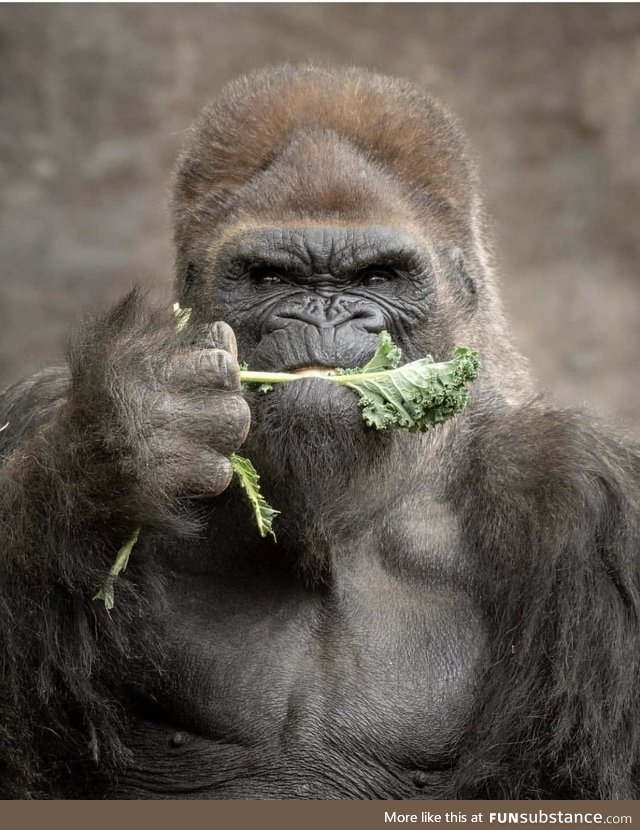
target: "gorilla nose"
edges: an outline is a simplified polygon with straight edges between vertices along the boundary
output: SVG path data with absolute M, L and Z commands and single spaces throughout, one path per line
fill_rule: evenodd
M 348 324 L 363 331 L 370 333 L 378 333 L 384 329 L 385 323 L 382 313 L 378 308 L 362 303 L 357 300 L 338 297 L 327 298 L 314 295 L 302 304 L 293 305 L 287 308 L 282 308 L 267 321 L 266 329 L 267 333 L 283 328 L 294 322 L 301 322 L 322 329 L 336 328 Z

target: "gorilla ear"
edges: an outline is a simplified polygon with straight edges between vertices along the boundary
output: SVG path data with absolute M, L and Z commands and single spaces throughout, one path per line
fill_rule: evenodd
M 477 304 L 477 290 L 475 281 L 468 271 L 466 266 L 463 252 L 461 248 L 456 246 L 445 250 L 443 258 L 443 262 L 445 273 L 450 280 L 452 285 L 457 292 L 462 295 L 468 304 L 474 309 Z

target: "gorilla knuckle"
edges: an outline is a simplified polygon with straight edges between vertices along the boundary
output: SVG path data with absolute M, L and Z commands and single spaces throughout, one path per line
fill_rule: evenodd
M 239 365 L 231 352 L 223 349 L 214 349 L 205 351 L 202 357 L 202 365 L 204 373 L 211 376 L 212 382 L 217 387 L 231 391 L 239 391 L 241 387 Z
M 170 494 L 194 496 L 216 495 L 223 491 L 230 483 L 233 473 L 232 465 L 225 456 L 192 440 L 189 436 L 182 435 L 178 436 L 168 431 L 158 431 L 151 442 L 152 454 L 145 467 L 145 488 L 154 489 Z
M 225 350 L 217 348 L 208 348 L 176 355 L 163 370 L 163 381 L 177 391 L 189 391 L 195 389 L 215 389 L 233 391 L 239 391 L 241 385 L 238 365 L 231 353 Z
M 247 403 L 241 395 L 231 395 L 218 398 L 216 403 L 215 412 L 215 430 L 212 434 L 212 441 L 219 451 L 225 453 L 234 451 L 240 447 L 247 437 L 250 426 L 251 418 L 250 409 Z
M 151 429 L 184 436 L 204 447 L 212 447 L 223 453 L 234 451 L 245 441 L 249 430 L 251 419 L 250 408 L 241 394 L 220 393 L 205 395 L 200 393 L 186 397 L 182 395 L 166 395 L 159 398 L 153 412 L 150 422 Z

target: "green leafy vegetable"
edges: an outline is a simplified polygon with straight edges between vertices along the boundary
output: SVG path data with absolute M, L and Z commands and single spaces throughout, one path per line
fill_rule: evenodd
M 173 303 L 173 310 L 176 320 L 176 327 L 179 332 L 187 325 L 191 314 L 191 308 L 182 308 L 178 302 Z
M 478 361 L 476 352 L 464 347 L 458 347 L 450 361 L 435 363 L 430 356 L 399 367 L 402 352 L 393 343 L 389 334 L 384 330 L 379 336 L 378 346 L 372 359 L 361 369 L 337 369 L 334 373 L 318 379 L 348 386 L 359 395 L 363 418 L 367 424 L 378 429 L 405 428 L 412 432 L 424 431 L 451 418 L 464 408 L 469 399 L 468 384 L 478 376 Z M 273 384 L 301 380 L 300 376 L 292 373 L 240 372 L 243 383 Z
M 260 536 L 265 537 L 269 534 L 276 538 L 272 528 L 273 518 L 281 512 L 272 508 L 262 496 L 259 485 L 259 476 L 251 461 L 247 458 L 234 453 L 228 456 L 235 473 L 252 507 Z
M 93 599 L 103 601 L 107 611 L 111 611 L 114 606 L 114 590 L 117 577 L 126 570 L 131 552 L 138 539 L 140 531 L 140 527 L 136 527 L 127 542 L 119 549 L 114 562 L 102 586 Z
M 363 368 L 349 369 L 337 368 L 333 374 L 338 375 L 363 374 L 387 370 L 396 368 L 399 364 L 402 358 L 402 354 L 401 349 L 394 344 L 388 331 L 382 331 L 379 335 L 378 342 L 375 353 L 369 362 Z
M 460 346 L 455 351 L 453 359 L 446 362 L 434 363 L 432 358 L 428 357 L 391 370 L 339 376 L 340 381 L 359 394 L 365 422 L 378 429 L 393 427 L 408 428 L 411 432 L 424 431 L 451 418 L 465 407 L 469 399 L 467 384 L 477 376 L 478 364 L 476 352 Z

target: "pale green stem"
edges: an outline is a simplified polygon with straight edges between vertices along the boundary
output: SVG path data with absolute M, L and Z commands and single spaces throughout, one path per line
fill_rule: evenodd
M 265 372 L 246 370 L 240 371 L 240 380 L 244 383 L 259 383 L 259 384 L 288 382 L 302 379 L 301 376 L 291 373 L 279 373 Z
M 268 384 L 283 383 L 302 380 L 311 378 L 330 381 L 336 383 L 347 383 L 360 381 L 364 379 L 368 381 L 388 376 L 390 370 L 368 373 L 364 375 L 360 372 L 347 375 L 301 375 L 293 373 L 281 373 L 263 372 L 247 370 L 240 371 L 240 379 L 242 383 L 249 383 Z

